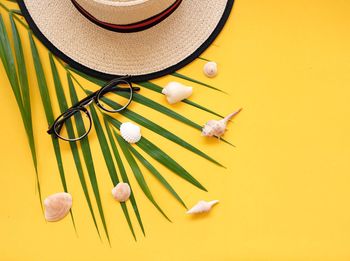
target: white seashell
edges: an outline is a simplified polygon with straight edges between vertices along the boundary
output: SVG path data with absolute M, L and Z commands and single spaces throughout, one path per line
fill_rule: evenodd
M 233 113 L 232 113 L 223 119 L 221 120 L 211 120 L 207 122 L 204 126 L 202 130 L 202 135 L 205 136 L 211 137 L 214 136 L 219 138 L 224 135 L 224 134 L 226 130 L 227 122 L 240 112 L 243 109 L 239 109 L 239 110 Z
M 204 74 L 208 77 L 211 78 L 216 76 L 217 74 L 217 64 L 214 62 L 208 62 L 204 65 L 203 70 Z
M 196 205 L 186 212 L 188 214 L 197 214 L 207 212 L 209 212 L 213 206 L 219 202 L 218 200 L 215 200 L 207 202 L 202 200 L 203 201 L 199 201 Z
M 140 127 L 130 122 L 126 122 L 121 124 L 120 129 L 121 136 L 129 143 L 134 143 L 138 142 L 141 138 L 141 132 Z
M 164 88 L 163 88 L 162 92 L 166 97 L 169 104 L 174 104 L 179 102 L 191 96 L 193 91 L 193 88 L 182 84 L 177 82 L 171 82 Z
M 57 193 L 49 196 L 44 200 L 45 212 L 45 216 L 46 220 L 51 222 L 58 221 L 64 218 L 69 212 L 72 206 L 72 197 L 70 194 L 63 192 L 59 193 Z
M 118 183 L 112 190 L 112 194 L 115 199 L 119 202 L 124 202 L 128 200 L 130 196 L 131 192 L 131 190 L 129 184 L 120 182 L 122 183 Z

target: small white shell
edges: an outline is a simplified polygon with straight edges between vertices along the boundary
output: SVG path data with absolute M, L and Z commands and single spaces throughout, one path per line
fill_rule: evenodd
M 141 132 L 140 127 L 130 122 L 126 122 L 121 124 L 120 129 L 121 136 L 129 143 L 134 143 L 138 142 L 141 138 Z
M 112 190 L 112 194 L 115 199 L 119 202 L 124 202 L 128 200 L 130 196 L 131 192 L 131 190 L 129 184 L 120 182 L 122 183 L 118 183 Z
M 191 96 L 193 91 L 193 88 L 182 84 L 177 82 L 169 82 L 165 88 L 163 88 L 162 92 L 166 97 L 169 104 L 174 104 L 179 102 Z
M 196 205 L 186 212 L 188 214 L 197 214 L 207 212 L 209 212 L 213 206 L 219 202 L 218 200 L 215 200 L 207 202 L 202 200 L 203 201 L 199 201 Z
M 211 137 L 214 136 L 219 138 L 224 135 L 224 134 L 226 130 L 227 122 L 231 119 L 241 111 L 241 109 L 237 111 L 233 113 L 232 113 L 223 119 L 221 120 L 211 120 L 206 123 L 203 127 L 202 131 L 202 135 L 205 136 Z
M 44 200 L 45 212 L 45 216 L 46 220 L 51 222 L 58 221 L 64 218 L 69 212 L 72 205 L 72 197 L 70 194 L 63 192 L 59 193 L 57 193 L 49 196 Z
M 208 77 L 211 78 L 215 77 L 217 74 L 217 64 L 214 62 L 208 62 L 204 65 L 203 70 L 204 74 Z

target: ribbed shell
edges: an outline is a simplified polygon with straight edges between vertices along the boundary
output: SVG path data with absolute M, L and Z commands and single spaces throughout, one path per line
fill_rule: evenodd
M 130 122 L 126 122 L 126 123 L 121 124 L 120 129 L 121 137 L 122 135 L 123 139 L 132 144 L 138 142 L 141 138 L 142 137 L 140 127 Z
M 70 194 L 63 192 L 59 193 L 57 193 L 49 196 L 44 200 L 45 212 L 45 216 L 46 220 L 51 222 L 58 221 L 64 218 L 69 212 L 72 206 L 72 197 Z

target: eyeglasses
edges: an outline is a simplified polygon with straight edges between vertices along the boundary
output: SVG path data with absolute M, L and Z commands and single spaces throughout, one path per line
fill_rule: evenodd
M 90 113 L 86 107 L 95 102 L 98 107 L 107 112 L 114 113 L 124 110 L 131 102 L 133 98 L 133 92 L 141 89 L 137 87 L 133 87 L 130 81 L 128 81 L 129 76 L 117 78 L 109 82 L 99 90 L 92 93 L 74 105 L 65 112 L 60 115 L 54 122 L 47 132 L 49 134 L 66 141 L 77 141 L 82 139 L 88 135 L 92 127 L 92 122 Z

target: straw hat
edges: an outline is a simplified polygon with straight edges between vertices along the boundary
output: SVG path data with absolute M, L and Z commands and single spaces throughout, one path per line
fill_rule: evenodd
M 18 0 L 22 12 L 34 33 L 52 52 L 73 67 L 86 73 L 99 78 L 108 79 L 123 75 L 132 75 L 134 81 L 142 81 L 168 74 L 186 65 L 197 57 L 212 43 L 223 27 L 231 11 L 234 0 L 58 0 Z

